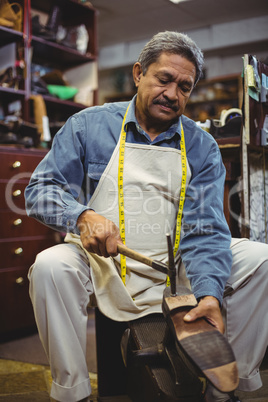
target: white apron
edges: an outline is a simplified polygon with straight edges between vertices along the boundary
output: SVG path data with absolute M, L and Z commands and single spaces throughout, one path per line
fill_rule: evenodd
M 166 233 L 168 232 L 174 235 L 179 199 L 182 173 L 181 168 L 181 152 L 177 149 L 147 145 L 125 143 L 124 172 L 124 195 L 125 217 L 126 245 L 130 248 L 141 253 L 150 258 L 167 262 L 167 248 Z M 161 304 L 163 292 L 166 285 L 166 275 L 157 271 L 152 268 L 128 258 L 127 259 L 126 286 L 121 280 L 120 255 L 114 258 L 104 258 L 92 253 L 87 253 L 90 264 L 92 277 L 98 308 L 108 317 L 117 321 L 126 321 L 135 319 L 154 312 L 161 312 Z M 118 173 L 119 141 L 91 199 L 89 205 L 94 210 L 119 226 L 118 189 Z M 71 234 L 67 234 L 65 241 L 76 243 L 82 246 L 79 236 Z M 190 168 L 187 161 L 187 186 L 191 176 Z M 186 276 L 183 270 L 181 281 L 185 282 Z

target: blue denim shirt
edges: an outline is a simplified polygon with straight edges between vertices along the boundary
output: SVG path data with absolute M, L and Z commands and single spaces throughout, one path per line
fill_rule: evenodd
M 225 284 L 230 274 L 232 259 L 230 248 L 231 236 L 223 212 L 223 199 L 225 171 L 218 146 L 212 136 L 198 127 L 193 121 L 184 116 L 175 124 L 152 141 L 139 125 L 135 116 L 135 98 L 134 96 L 125 123 L 128 142 L 180 149 L 180 121 L 184 128 L 187 157 L 192 176 L 186 193 L 180 249 L 187 274 L 196 298 L 208 295 L 214 296 L 221 302 Z M 54 138 L 51 149 L 35 170 L 25 191 L 26 209 L 28 214 L 48 226 L 60 231 L 78 233 L 76 223 L 79 216 L 84 210 L 89 209 L 87 205 L 110 158 L 119 139 L 123 117 L 130 102 L 119 102 L 88 108 L 70 117 Z

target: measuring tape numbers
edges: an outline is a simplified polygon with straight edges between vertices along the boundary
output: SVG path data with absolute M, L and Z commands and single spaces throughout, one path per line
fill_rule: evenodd
M 125 224 L 124 203 L 123 180 L 124 167 L 125 147 L 126 140 L 125 121 L 128 110 L 130 105 L 129 105 L 124 116 L 120 134 L 119 153 L 118 176 L 118 193 L 119 215 L 119 223 L 120 235 L 123 242 L 125 245 Z M 182 175 L 181 188 L 179 202 L 179 206 L 177 215 L 176 226 L 176 232 L 174 246 L 174 256 L 175 256 L 179 248 L 181 230 L 183 209 L 184 205 L 186 191 L 187 175 L 187 167 L 186 152 L 184 132 L 182 124 L 181 125 L 181 139 L 180 143 L 181 153 L 181 159 Z M 121 277 L 124 284 L 126 284 L 126 256 L 120 254 L 121 273 Z M 169 277 L 167 277 L 167 287 L 170 283 Z

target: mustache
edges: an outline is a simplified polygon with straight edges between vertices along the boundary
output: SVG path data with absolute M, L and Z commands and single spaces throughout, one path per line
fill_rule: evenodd
M 153 102 L 153 104 L 157 104 L 161 105 L 165 107 L 171 108 L 174 112 L 178 112 L 179 108 L 179 107 L 170 101 L 169 100 L 159 99 L 154 99 Z

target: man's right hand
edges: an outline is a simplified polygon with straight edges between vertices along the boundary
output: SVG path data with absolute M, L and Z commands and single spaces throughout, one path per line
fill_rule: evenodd
M 118 254 L 117 247 L 117 243 L 123 244 L 120 234 L 119 228 L 111 221 L 91 210 L 85 210 L 79 217 L 77 221 L 77 226 L 80 232 L 80 238 L 84 248 L 89 252 L 97 254 L 104 257 L 115 256 Z

